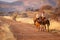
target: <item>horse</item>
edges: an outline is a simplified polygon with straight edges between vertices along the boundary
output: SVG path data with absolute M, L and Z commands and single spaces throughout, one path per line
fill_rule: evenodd
M 43 18 L 43 17 L 39 17 L 39 18 L 37 18 L 34 20 L 34 24 L 38 30 L 38 32 L 40 29 L 41 31 L 45 31 L 46 30 L 46 28 L 48 29 L 48 32 L 49 32 L 50 21 L 47 19 L 45 17 Z M 46 27 L 47 26 L 47 27 Z

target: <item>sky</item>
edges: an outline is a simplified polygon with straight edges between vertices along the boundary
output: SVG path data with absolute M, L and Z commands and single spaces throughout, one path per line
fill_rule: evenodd
M 18 0 L 0 0 L 0 1 L 9 2 L 13 2 Z
M 1 1 L 8 2 L 9 3 L 13 3 L 17 1 L 19 2 L 15 3 L 15 4 L 19 5 L 17 4 L 21 5 L 19 4 L 26 6 L 37 7 L 39 7 L 46 4 L 50 4 L 54 6 L 56 6 L 56 1 L 54 0 L 0 0 Z
M 31 1 L 29 0 L 0 0 L 1 1 L 10 2 L 21 1 Z M 51 1 L 53 0 L 49 0 L 47 1 Z M 36 1 L 38 0 L 33 0 Z M 44 0 L 44 1 L 45 1 L 46 0 Z
M 44 1 L 38 0 L 0 0 L 1 1 L 7 2 L 12 3 L 10 2 L 20 1 L 25 2 L 23 3 L 27 5 L 32 4 L 38 4 L 38 6 L 41 2 L 46 1 L 49 3 L 54 4 L 55 6 L 56 2 L 57 1 L 51 0 L 42 0 Z

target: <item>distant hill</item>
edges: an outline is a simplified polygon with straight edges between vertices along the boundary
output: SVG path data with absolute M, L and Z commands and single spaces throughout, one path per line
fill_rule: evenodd
M 6 12 L 14 10 L 19 10 L 19 9 L 22 10 L 23 8 L 23 3 L 19 1 L 18 1 L 11 3 L 0 1 L 0 11 L 8 11 Z M 22 9 L 20 9 L 20 8 L 21 8 Z
M 26 10 L 24 9 L 31 7 L 29 8 L 33 7 L 35 9 L 36 8 L 40 8 L 40 6 L 46 4 L 54 6 L 56 5 L 54 1 L 50 0 L 52 1 L 44 0 L 46 1 L 40 0 L 34 0 L 36 1 L 30 0 L 28 0 L 24 1 L 26 0 L 22 0 L 20 1 L 16 1 L 11 3 L 7 2 L 0 1 L 0 11 L 11 11 L 12 10 L 17 11 L 15 10 L 21 11 Z

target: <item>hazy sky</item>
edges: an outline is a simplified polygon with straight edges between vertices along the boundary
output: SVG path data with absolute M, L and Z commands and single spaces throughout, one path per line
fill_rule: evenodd
M 0 1 L 11 2 L 18 1 L 16 0 L 0 0 Z
M 37 6 L 45 4 L 52 4 L 54 7 L 56 5 L 56 1 L 54 0 L 0 0 L 1 1 L 8 2 L 12 3 L 10 2 L 20 1 L 20 3 L 22 3 L 27 6 L 30 5 L 31 6 L 35 6 L 33 5 Z M 19 4 L 19 3 L 18 2 L 18 4 Z
M 49 4 L 50 5 L 51 3 L 52 6 L 56 6 L 56 1 L 54 0 L 0 0 L 1 1 L 8 2 L 12 3 L 11 2 L 19 1 L 16 3 L 15 4 L 19 5 L 17 4 L 21 5 L 19 4 L 26 6 L 35 7 L 39 7 L 45 4 Z

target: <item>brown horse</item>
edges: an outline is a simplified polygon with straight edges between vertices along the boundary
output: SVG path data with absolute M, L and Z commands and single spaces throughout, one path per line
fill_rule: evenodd
M 49 32 L 49 27 L 50 23 L 49 20 L 44 17 L 45 18 L 41 17 L 38 17 L 40 18 L 36 18 L 34 21 L 34 23 L 36 27 L 38 30 L 39 32 L 39 30 L 44 31 L 46 30 L 46 26 L 47 24 L 47 28 Z

